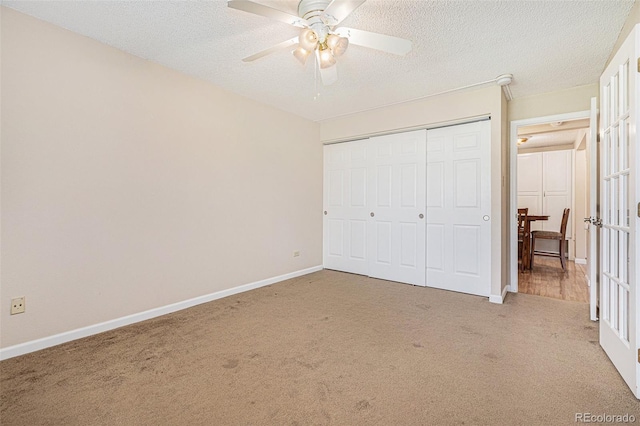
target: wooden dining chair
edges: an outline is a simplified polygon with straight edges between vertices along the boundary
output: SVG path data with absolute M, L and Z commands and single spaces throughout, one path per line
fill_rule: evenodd
M 561 223 L 560 232 L 550 231 L 543 231 L 537 230 L 532 232 L 532 247 L 531 266 L 533 269 L 534 259 L 535 255 L 539 255 L 555 257 L 560 257 L 561 265 L 563 270 L 566 270 L 566 261 L 565 257 L 566 251 L 566 247 L 565 238 L 570 209 L 565 207 L 563 214 Z M 536 251 L 536 241 L 541 239 L 556 240 L 559 242 L 559 254 Z
M 518 208 L 518 259 L 520 266 L 520 268 L 523 272 L 527 267 L 527 260 L 530 255 L 529 252 L 529 243 L 530 239 L 528 234 L 526 231 L 526 221 L 528 213 L 528 208 Z

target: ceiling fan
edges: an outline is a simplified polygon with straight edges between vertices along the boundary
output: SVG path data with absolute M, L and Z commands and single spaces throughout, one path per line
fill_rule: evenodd
M 323 84 L 330 85 L 337 80 L 336 58 L 344 54 L 349 44 L 353 44 L 402 56 L 408 53 L 412 48 L 412 43 L 408 40 L 392 36 L 339 26 L 341 22 L 367 0 L 300 0 L 298 7 L 298 16 L 293 15 L 249 0 L 228 0 L 228 7 L 278 20 L 297 27 L 301 28 L 300 35 L 273 46 L 243 59 L 247 63 L 281 50 L 293 47 L 292 55 L 304 65 L 311 54 L 315 55 Z

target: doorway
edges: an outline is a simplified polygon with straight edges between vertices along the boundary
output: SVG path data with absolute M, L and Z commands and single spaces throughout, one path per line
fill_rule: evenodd
M 589 135 L 590 110 L 515 121 L 511 122 L 510 137 L 510 278 L 509 292 L 520 291 L 558 298 L 588 302 L 589 291 L 586 276 L 586 232 L 581 218 L 588 216 L 586 199 L 589 183 L 587 165 L 590 157 L 586 147 L 586 139 Z M 569 258 L 567 272 L 563 271 L 558 258 L 534 257 L 534 268 L 519 274 L 518 251 L 518 219 L 517 210 L 520 206 L 529 208 L 529 214 L 541 216 L 541 221 L 530 223 L 533 229 L 559 231 L 563 208 L 570 208 L 570 216 L 566 234 Z M 536 241 L 536 250 L 557 251 L 558 243 L 540 247 L 540 243 Z M 526 167 L 526 174 L 518 173 L 519 163 L 524 172 Z M 574 293 L 570 297 L 565 293 Z M 524 280 L 519 284 L 519 278 Z

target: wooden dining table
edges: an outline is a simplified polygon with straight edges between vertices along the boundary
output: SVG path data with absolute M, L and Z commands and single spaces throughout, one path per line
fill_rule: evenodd
M 533 253 L 531 249 L 531 222 L 538 221 L 546 221 L 549 219 L 549 215 L 528 215 L 524 224 L 524 234 L 527 247 L 523 249 L 523 256 L 522 260 L 524 269 L 531 269 Z

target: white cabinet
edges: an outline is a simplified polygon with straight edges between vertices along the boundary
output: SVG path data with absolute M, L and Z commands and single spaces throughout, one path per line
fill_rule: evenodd
M 518 175 L 517 185 L 518 193 L 518 208 L 529 208 L 529 215 L 549 215 L 549 221 L 537 221 L 532 223 L 532 230 L 542 230 L 559 231 L 564 208 L 571 208 L 573 183 L 572 178 L 572 150 L 566 150 L 534 153 L 519 154 L 517 167 Z M 553 252 L 558 252 L 557 243 L 550 241 L 537 241 L 537 249 Z M 571 239 L 572 231 L 573 211 L 571 211 L 566 233 L 567 239 Z

